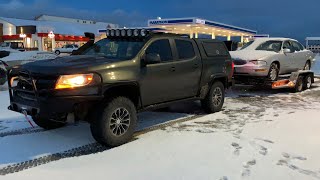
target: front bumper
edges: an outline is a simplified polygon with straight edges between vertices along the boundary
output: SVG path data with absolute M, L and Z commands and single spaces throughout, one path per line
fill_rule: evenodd
M 10 99 L 10 105 L 8 109 L 16 112 L 23 113 L 24 110 L 28 115 L 33 116 L 37 116 L 45 118 L 53 119 L 58 118 L 64 116 L 69 113 L 75 112 L 76 108 L 82 107 L 90 108 L 90 106 L 104 98 L 101 94 L 101 86 L 91 86 L 79 88 L 71 89 L 60 90 L 48 89 L 37 89 L 36 80 L 31 77 L 27 78 L 21 78 L 19 74 L 14 74 L 8 73 L 8 83 Z M 13 85 L 15 81 L 18 85 Z M 23 84 L 19 82 L 23 80 Z
M 249 76 L 264 77 L 268 76 L 269 67 L 266 65 L 256 65 L 249 63 L 251 64 L 239 65 L 235 65 L 234 71 L 234 75 L 237 76 Z

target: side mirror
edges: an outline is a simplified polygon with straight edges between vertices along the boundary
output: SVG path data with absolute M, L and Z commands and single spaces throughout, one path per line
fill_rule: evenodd
M 160 63 L 161 61 L 160 55 L 156 53 L 148 53 L 147 55 L 146 53 L 145 59 L 145 63 L 148 64 L 153 64 Z
M 287 53 L 292 53 L 290 49 L 286 48 L 284 50 L 283 48 L 283 52 L 286 54 Z

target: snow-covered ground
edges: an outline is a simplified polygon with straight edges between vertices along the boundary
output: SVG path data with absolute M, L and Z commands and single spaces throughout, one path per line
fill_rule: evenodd
M 228 91 L 228 95 L 222 112 L 203 116 L 189 121 L 176 123 L 137 136 L 135 140 L 123 146 L 88 155 L 70 158 L 62 158 L 58 161 L 49 162 L 26 170 L 0 177 L 2 179 L 87 179 L 91 178 L 126 179 L 228 179 L 257 179 L 261 180 L 280 179 L 295 179 L 299 180 L 320 179 L 320 123 L 319 119 L 320 101 L 320 82 L 316 83 L 313 89 L 302 93 L 292 94 L 287 91 L 243 90 Z M 0 137 L 0 169 L 9 165 L 34 159 L 89 144 L 94 142 L 87 124 L 81 123 L 76 125 L 72 124 L 64 128 L 50 131 L 44 131 Z M 199 103 L 187 103 L 173 106 L 166 112 L 147 112 L 139 115 L 139 129 L 141 129 L 173 120 L 190 116 L 187 112 L 193 114 L 202 112 Z M 0 91 L 0 134 L 30 127 L 22 115 L 10 112 L 5 108 L 8 104 L 8 91 Z

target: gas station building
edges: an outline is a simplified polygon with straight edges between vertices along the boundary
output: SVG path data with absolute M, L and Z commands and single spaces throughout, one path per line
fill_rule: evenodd
M 178 18 L 162 19 L 160 18 L 148 20 L 148 26 L 154 28 L 159 28 L 164 29 L 165 33 L 188 34 L 192 38 L 197 38 L 201 35 L 209 36 L 213 39 L 216 39 L 218 37 L 225 37 L 229 41 L 234 37 L 240 38 L 240 43 L 248 42 L 251 37 L 257 36 L 257 31 L 245 28 L 235 26 L 208 20 L 194 17 L 189 18 Z

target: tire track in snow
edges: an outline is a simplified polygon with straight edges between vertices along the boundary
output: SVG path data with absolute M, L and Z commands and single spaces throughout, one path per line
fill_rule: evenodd
M 47 130 L 43 129 L 30 127 L 29 128 L 25 128 L 16 130 L 13 130 L 5 132 L 1 132 L 0 134 L 0 138 L 8 136 L 22 135 L 27 134 L 37 133 L 42 132 Z
M 22 162 L 6 166 L 7 167 L 0 168 L 0 175 L 4 176 L 5 175 L 14 173 L 22 171 L 28 169 L 36 167 L 42 165 L 47 164 L 51 162 L 56 161 L 67 158 L 77 157 L 87 155 L 99 153 L 111 149 L 96 142 L 92 143 L 82 146 L 65 151 L 41 157 L 35 159 Z M 149 132 L 165 128 L 165 127 L 170 126 L 174 124 L 193 120 L 197 118 L 203 117 L 205 115 L 194 115 L 188 117 L 170 121 L 168 122 L 149 127 L 142 130 L 135 132 L 134 137 L 132 141 L 136 140 L 139 135 L 145 134 Z M 30 128 L 25 128 L 28 129 Z

